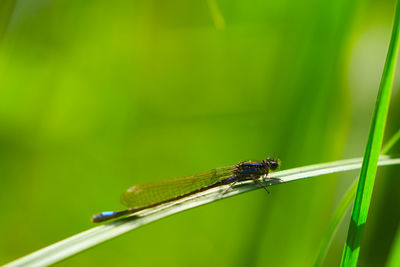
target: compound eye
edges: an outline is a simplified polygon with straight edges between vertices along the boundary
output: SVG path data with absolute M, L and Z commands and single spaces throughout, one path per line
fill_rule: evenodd
M 272 170 L 276 170 L 279 166 L 279 164 L 277 162 L 273 161 L 270 163 L 270 169 Z
M 270 170 L 275 170 L 279 168 L 279 162 L 276 160 L 271 158 L 267 158 L 266 161 L 267 164 Z

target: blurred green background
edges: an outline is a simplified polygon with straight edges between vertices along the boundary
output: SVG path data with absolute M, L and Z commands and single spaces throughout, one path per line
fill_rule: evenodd
M 121 209 L 120 194 L 132 184 L 190 174 L 247 160 L 276 156 L 282 160 L 282 169 L 362 155 L 390 36 L 395 1 L 318 1 L 257 0 L 247 1 L 208 0 L 196 1 L 96 1 L 2 0 L 0 6 L 0 169 L 1 180 L 0 265 L 92 227 L 90 216 L 100 211 Z M 313 263 L 321 239 L 336 204 L 359 172 L 325 176 L 273 187 L 270 196 L 259 190 L 214 203 L 175 215 L 133 231 L 62 262 L 60 266 L 130 265 L 148 266 L 308 266 Z M 379 172 L 360 256 L 360 266 L 378 266 L 385 262 L 400 219 L 400 214 L 392 214 L 393 208 L 400 205 L 399 167 L 389 167 Z M 326 260 L 326 267 L 339 265 L 347 229 L 347 219 L 335 239 Z M 396 82 L 385 140 L 400 127 L 398 81 Z

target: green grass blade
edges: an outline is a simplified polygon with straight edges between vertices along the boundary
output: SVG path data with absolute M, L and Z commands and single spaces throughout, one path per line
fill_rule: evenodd
M 400 266 L 400 228 L 399 226 L 390 252 L 389 257 L 387 264 L 388 267 L 395 267 Z M 387 143 L 384 147 L 382 151 L 383 154 L 387 153 L 399 140 L 400 138 L 400 128 L 396 133 Z
M 179 212 L 219 200 L 228 197 L 260 188 L 258 185 L 251 181 L 244 181 L 237 184 L 234 188 L 224 195 L 220 194 L 227 189 L 230 185 L 225 185 L 192 195 L 191 196 L 139 212 L 134 216 L 111 222 L 107 224 L 101 225 L 61 241 L 7 264 L 6 266 L 17 266 L 26 265 L 45 266 L 59 261 L 125 233 L 141 226 Z M 328 174 L 359 169 L 361 168 L 362 158 L 354 158 L 356 159 L 344 160 L 314 165 L 286 170 L 273 173 L 270 177 L 279 178 L 285 182 Z M 379 166 L 400 164 L 400 157 L 396 157 L 382 156 L 379 160 Z M 279 180 L 266 180 L 265 185 L 271 185 L 281 183 Z
M 387 264 L 388 267 L 396 267 L 400 266 L 400 227 L 398 227 L 397 231 L 391 250 L 389 254 L 389 258 Z
M 2 40 L 5 33 L 7 29 L 11 19 L 11 17 L 14 11 L 16 3 L 16 0 L 4 0 L 0 2 L 0 41 Z
M 390 150 L 400 139 L 400 128 L 390 139 L 383 147 L 381 154 L 387 154 Z
M 210 9 L 211 14 L 215 25 L 218 30 L 222 30 L 225 29 L 226 24 L 224 18 L 221 13 L 216 2 L 216 0 L 208 0 L 207 2 Z
M 379 90 L 372 120 L 368 139 L 363 161 L 355 200 L 354 204 L 345 247 L 342 259 L 342 266 L 356 266 L 360 249 L 361 238 L 366 221 L 371 198 L 377 168 L 378 158 L 380 153 L 390 100 L 396 62 L 397 58 L 399 42 L 399 34 L 400 8 L 399 3 L 397 3 L 392 33 L 384 69 Z
M 314 266 L 322 266 L 324 260 L 327 254 L 328 250 L 337 231 L 342 221 L 344 220 L 344 216 L 346 212 L 353 200 L 357 189 L 357 181 L 355 181 L 348 190 L 343 197 L 340 202 L 337 206 L 332 216 L 332 218 L 324 235 L 321 241 L 320 245 L 319 252 L 314 263 Z
M 332 241 L 337 231 L 339 226 L 343 220 L 346 212 L 355 196 L 357 188 L 357 181 L 355 181 L 347 191 L 344 195 L 340 202 L 337 206 L 332 216 L 332 218 L 327 228 L 321 241 L 319 251 L 314 262 L 314 266 L 322 266 L 324 260 L 327 254 Z M 398 130 L 383 147 L 381 154 L 386 154 L 400 139 L 400 130 Z M 393 256 L 399 255 L 399 259 L 395 261 L 400 263 L 400 229 L 397 234 L 397 238 L 396 245 L 393 249 L 398 250 L 398 253 L 392 253 Z M 400 266 L 400 264 L 396 265 L 390 265 L 393 266 Z

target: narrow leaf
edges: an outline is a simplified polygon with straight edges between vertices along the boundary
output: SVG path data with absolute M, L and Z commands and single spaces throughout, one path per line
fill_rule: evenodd
M 6 266 L 17 266 L 26 265 L 45 266 L 57 262 L 96 245 L 125 233 L 141 226 L 176 213 L 219 200 L 228 197 L 249 191 L 259 189 L 259 185 L 251 181 L 238 182 L 228 193 L 221 195 L 230 185 L 225 185 L 192 195 L 188 197 L 181 199 L 139 212 L 133 216 L 95 227 L 91 229 L 61 241 L 7 264 Z M 344 160 L 333 162 L 314 165 L 286 170 L 273 173 L 270 177 L 282 179 L 280 180 L 267 180 L 263 182 L 268 186 L 326 174 L 355 170 L 361 168 L 362 158 L 356 158 L 354 159 Z M 379 161 L 379 166 L 400 164 L 400 158 L 392 158 L 388 156 L 382 156 Z
M 342 260 L 342 266 L 356 266 L 359 254 L 362 235 L 365 225 L 372 195 L 378 160 L 381 148 L 388 111 L 397 58 L 399 43 L 400 6 L 397 2 L 392 34 L 378 94 L 364 156 L 355 200 L 354 204 L 346 242 Z

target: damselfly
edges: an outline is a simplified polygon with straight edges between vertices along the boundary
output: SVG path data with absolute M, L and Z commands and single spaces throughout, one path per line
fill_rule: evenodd
M 130 209 L 119 211 L 112 211 L 102 212 L 93 216 L 92 221 L 97 223 L 116 218 L 126 215 L 135 213 L 139 211 L 188 196 L 198 192 L 222 185 L 230 184 L 229 190 L 239 181 L 252 180 L 268 191 L 266 187 L 259 179 L 261 177 L 268 179 L 275 179 L 267 177 L 269 171 L 276 170 L 279 166 L 279 161 L 268 157 L 265 161 L 245 161 L 233 166 L 218 168 L 197 174 L 158 181 L 154 182 L 150 182 L 134 186 L 126 190 L 121 197 L 121 202 Z

